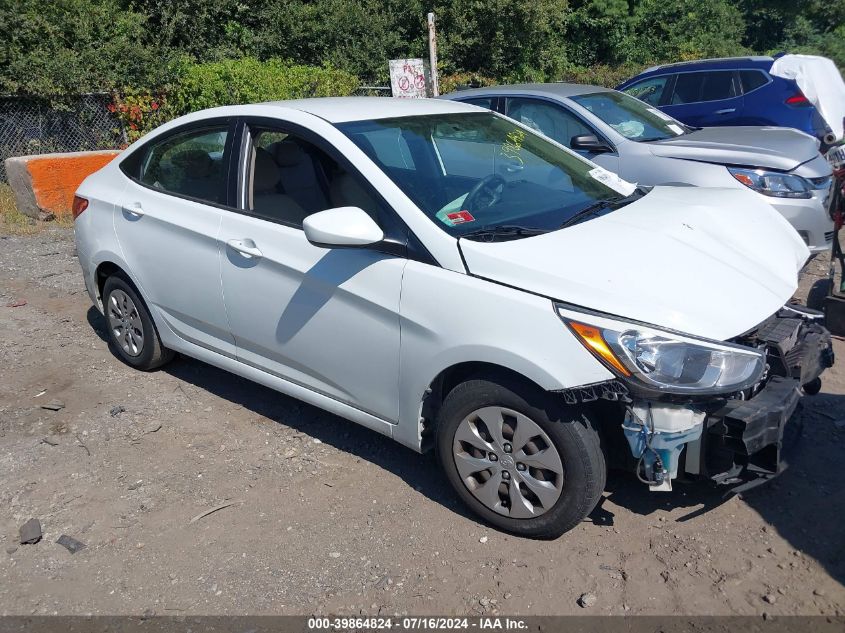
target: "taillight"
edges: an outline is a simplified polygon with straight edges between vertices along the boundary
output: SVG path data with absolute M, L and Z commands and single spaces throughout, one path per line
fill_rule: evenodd
M 789 97 L 785 100 L 785 104 L 794 107 L 807 107 L 811 105 L 810 101 L 807 98 L 800 90 L 797 93 Z
M 88 200 L 79 196 L 74 196 L 72 207 L 72 213 L 74 220 L 78 218 L 87 208 L 89 204 Z

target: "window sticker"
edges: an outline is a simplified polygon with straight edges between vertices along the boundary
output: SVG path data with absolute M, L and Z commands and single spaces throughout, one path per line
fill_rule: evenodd
M 620 178 L 619 176 L 600 167 L 597 167 L 588 173 L 591 177 L 617 192 L 625 196 L 633 194 L 637 187 L 636 183 L 630 183 Z
M 445 216 L 451 226 L 475 221 L 474 217 L 469 211 L 465 210 L 449 213 Z
M 526 135 L 524 131 L 519 129 L 515 129 L 507 134 L 506 140 L 501 147 L 501 151 L 504 156 L 519 162 L 521 166 L 524 165 L 524 159 L 521 157 L 522 145 Z

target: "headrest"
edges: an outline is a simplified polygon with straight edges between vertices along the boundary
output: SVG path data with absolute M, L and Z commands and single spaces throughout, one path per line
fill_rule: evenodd
M 293 142 L 285 140 L 286 141 L 280 141 L 269 146 L 279 167 L 292 167 L 297 165 L 302 161 L 304 153 L 300 146 Z
M 253 179 L 253 188 L 255 192 L 266 192 L 274 190 L 280 179 L 280 175 L 278 166 L 276 162 L 268 151 L 262 148 L 257 148 L 256 152 Z
M 180 168 L 187 176 L 195 178 L 207 176 L 211 169 L 213 162 L 207 151 L 199 149 L 187 149 L 174 154 L 171 159 L 171 164 Z

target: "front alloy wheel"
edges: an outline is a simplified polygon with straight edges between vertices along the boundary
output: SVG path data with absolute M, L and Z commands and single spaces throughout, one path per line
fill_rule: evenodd
M 497 528 L 523 536 L 538 538 L 554 538 L 574 527 L 593 510 L 603 491 L 606 475 L 606 466 L 598 435 L 589 418 L 592 411 L 582 406 L 567 406 L 558 394 L 548 393 L 529 383 L 514 378 L 498 377 L 472 379 L 458 385 L 448 393 L 439 411 L 436 429 L 436 449 L 439 462 L 455 491 L 474 512 Z
M 491 405 L 474 411 L 461 422 L 455 435 L 453 450 L 455 464 L 465 486 L 486 507 L 502 515 L 519 519 L 532 518 L 543 514 L 553 507 L 560 496 L 564 482 L 563 465 L 559 454 L 551 440 L 541 428 L 527 416 L 508 408 Z

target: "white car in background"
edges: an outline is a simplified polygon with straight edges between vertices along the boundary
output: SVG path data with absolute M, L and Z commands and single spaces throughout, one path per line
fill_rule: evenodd
M 829 336 L 813 312 L 788 304 L 809 251 L 785 220 L 749 190 L 658 187 L 646 193 L 512 120 L 473 106 L 445 101 L 338 98 L 220 107 L 176 119 L 146 136 L 80 186 L 74 206 L 77 251 L 90 298 L 104 313 L 112 348 L 127 364 L 142 370 L 158 368 L 178 351 L 343 416 L 421 452 L 434 447 L 447 477 L 467 505 L 496 527 L 526 536 L 554 538 L 589 515 L 601 496 L 608 466 L 628 467 L 652 489 L 666 490 L 678 475 L 729 484 L 762 481 L 780 472 L 780 438 L 802 392 L 817 392 L 821 371 L 832 362 Z

